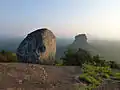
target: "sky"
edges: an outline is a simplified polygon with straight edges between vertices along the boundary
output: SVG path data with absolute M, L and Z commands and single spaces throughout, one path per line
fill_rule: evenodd
M 56 37 L 69 38 L 73 37 L 78 34 L 83 33 L 87 34 L 91 37 L 106 39 L 111 39 L 120 40 L 120 0 L 0 0 L 0 36 L 13 37 L 22 37 L 35 30 L 39 28 L 47 28 L 51 30 L 56 36 Z

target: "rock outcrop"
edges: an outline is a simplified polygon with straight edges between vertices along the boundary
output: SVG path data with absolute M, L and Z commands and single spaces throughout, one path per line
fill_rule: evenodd
M 84 49 L 90 46 L 89 45 L 87 42 L 87 36 L 84 34 L 80 34 L 76 36 L 75 35 L 75 40 L 74 41 L 71 45 L 70 47 L 74 49 L 76 49 L 80 48 Z
M 77 81 L 73 78 L 77 75 L 81 73 L 82 73 L 79 66 L 58 66 L 40 65 L 32 64 L 14 63 L 0 63 L 0 90 L 76 90 L 75 88 Z
M 87 36 L 84 34 L 80 34 L 76 36 L 75 35 L 75 40 L 78 41 L 78 40 L 83 42 L 87 42 Z
M 86 34 L 80 34 L 76 36 L 75 37 L 75 41 L 74 39 L 73 43 L 68 47 L 74 50 L 78 50 L 80 48 L 90 52 L 90 53 L 94 55 L 98 54 L 98 50 L 97 52 L 96 49 L 88 43 Z
M 17 49 L 17 52 L 16 52 L 18 60 L 21 62 L 29 63 L 33 63 L 48 64 L 53 64 L 55 60 L 56 48 L 56 38 L 54 34 L 49 30 L 45 28 L 41 29 L 39 29 L 27 35 L 27 36 L 21 43 Z

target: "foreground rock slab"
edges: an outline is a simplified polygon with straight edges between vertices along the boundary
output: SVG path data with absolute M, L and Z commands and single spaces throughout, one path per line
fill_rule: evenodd
M 73 87 L 74 89 L 73 85 L 77 83 L 74 81 L 74 77 L 80 73 L 80 68 L 76 66 L 52 66 L 33 64 L 14 63 L 0 63 L 0 90 L 74 90 Z

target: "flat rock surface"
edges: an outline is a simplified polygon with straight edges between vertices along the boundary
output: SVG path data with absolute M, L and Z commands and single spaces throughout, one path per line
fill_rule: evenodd
M 75 76 L 81 73 L 80 68 L 81 67 L 73 66 L 50 66 L 44 65 L 32 64 L 14 63 L 0 63 L 0 90 L 74 90 L 73 87 L 74 84 L 76 84 L 76 81 L 74 79 Z

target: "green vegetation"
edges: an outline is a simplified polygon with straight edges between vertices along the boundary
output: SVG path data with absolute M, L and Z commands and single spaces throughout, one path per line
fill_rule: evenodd
M 72 66 L 70 65 L 75 66 L 82 66 L 82 64 L 90 62 L 92 62 L 92 58 L 90 54 L 86 51 L 82 49 L 77 50 L 79 51 L 74 51 L 70 49 L 69 49 L 65 52 L 65 56 L 61 58 L 63 61 L 63 65 L 68 65 Z
M 100 66 L 96 66 L 92 65 L 84 64 L 82 68 L 83 74 L 80 75 L 79 78 L 80 81 L 83 82 L 87 83 L 87 85 L 86 89 L 88 90 L 92 90 L 92 89 L 97 87 L 97 86 L 101 85 L 102 82 L 104 82 L 104 80 L 109 79 L 109 80 L 113 80 L 113 78 L 117 80 L 120 80 L 120 72 L 114 73 L 113 71 L 112 73 L 112 68 L 111 68 L 108 66 L 103 66 L 105 67 Z
M 55 60 L 55 62 L 54 62 L 56 66 L 63 66 L 63 62 L 62 61 L 58 59 L 59 60 Z
M 83 81 L 88 84 L 88 85 L 87 89 L 90 90 L 93 88 L 95 88 L 101 84 L 105 79 L 109 79 L 112 74 L 112 71 L 110 67 L 104 66 L 106 67 L 96 66 L 92 65 L 84 64 L 82 68 L 83 72 L 83 74 L 81 74 L 79 78 L 81 82 L 82 81 Z
M 0 53 L 0 62 L 17 62 L 17 58 L 15 53 L 10 52 L 2 50 Z
M 70 49 L 68 49 L 65 53 L 64 57 L 61 58 L 63 62 L 63 65 L 67 65 L 72 66 L 70 65 L 75 66 L 81 66 L 81 68 L 83 64 L 88 64 L 96 66 L 102 66 L 100 67 L 109 66 L 110 68 L 114 68 L 117 69 L 115 68 L 119 69 L 120 68 L 118 64 L 116 62 L 112 61 L 110 61 L 102 60 L 99 55 L 92 56 L 88 51 L 81 49 L 77 50 L 79 51 L 74 51 Z
M 80 66 L 82 68 L 82 72 L 84 72 L 79 76 L 79 80 L 84 83 L 87 84 L 86 89 L 88 90 L 92 90 L 92 89 L 97 87 L 98 86 L 107 79 L 111 79 L 112 80 L 111 76 L 112 77 L 113 77 L 118 80 L 120 80 L 120 72 L 113 72 L 115 71 L 113 70 L 117 70 L 119 71 L 120 69 L 119 65 L 115 62 L 114 61 L 110 61 L 102 60 L 99 55 L 93 56 L 88 52 L 82 49 L 77 50 L 79 51 L 74 51 L 69 49 L 65 52 L 65 56 L 61 58 L 63 61 L 62 65 L 61 63 L 60 65 L 78 66 Z M 59 65 L 59 64 L 57 62 L 57 65 Z
M 116 72 L 118 73 L 114 73 L 113 76 L 116 80 L 120 80 L 120 72 Z

